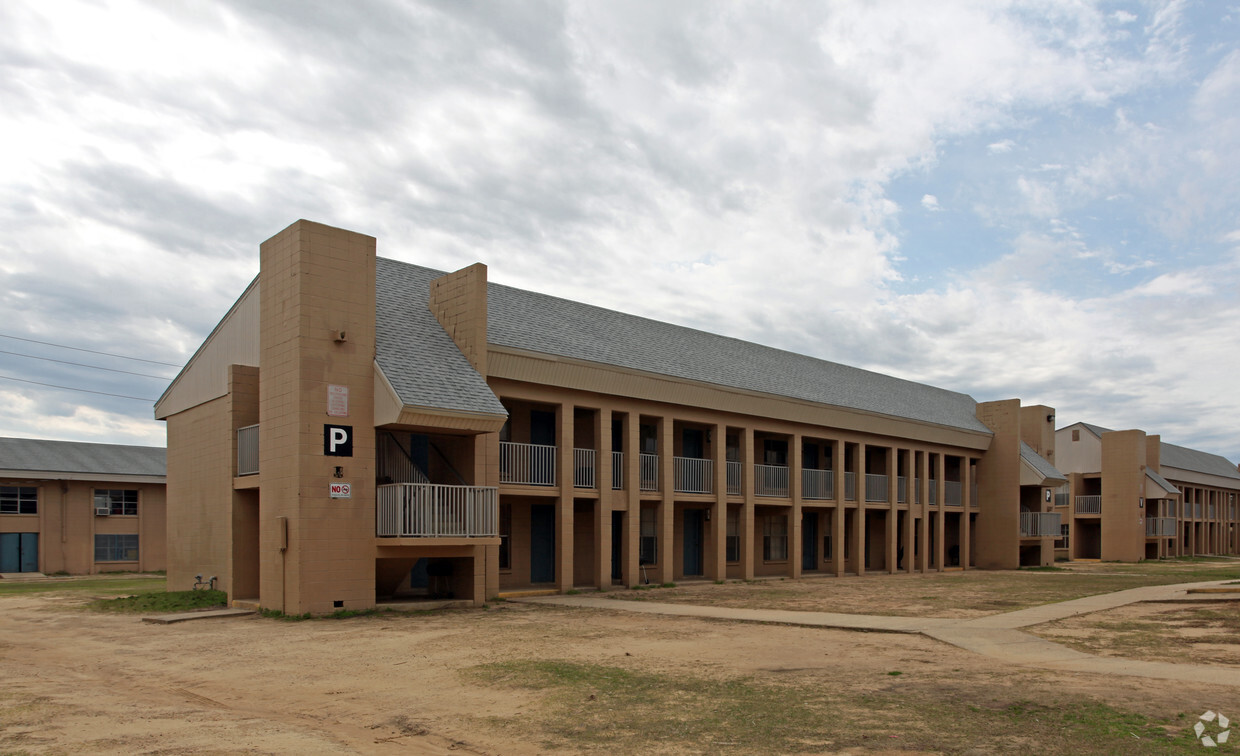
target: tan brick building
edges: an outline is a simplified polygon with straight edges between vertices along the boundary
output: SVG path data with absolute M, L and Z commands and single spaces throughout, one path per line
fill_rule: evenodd
M 1190 555 L 1240 555 L 1240 521 L 1237 510 L 1240 497 L 1240 470 L 1223 457 L 1160 441 L 1160 437 L 1137 430 L 1114 431 L 1080 421 L 1057 431 L 1061 469 L 1068 473 L 1069 483 L 1060 490 L 1058 502 L 1066 532 L 1058 546 L 1064 558 L 1133 561 L 1148 558 Z
M 168 422 L 170 589 L 187 588 L 197 573 L 217 574 L 231 596 L 292 613 L 368 607 L 391 596 L 448 595 L 480 602 L 503 591 L 616 587 L 651 582 L 1049 565 L 1064 519 L 1053 494 L 1067 479 L 1056 470 L 1054 409 L 1012 400 L 979 404 L 966 395 L 737 340 L 488 282 L 482 264 L 448 274 L 376 256 L 374 238 L 301 220 L 261 245 L 261 272 L 161 398 L 155 415 Z
M 113 571 L 152 571 L 165 569 L 165 452 L 163 448 L 11 438 L 0 438 L 0 573 L 60 573 L 85 574 Z

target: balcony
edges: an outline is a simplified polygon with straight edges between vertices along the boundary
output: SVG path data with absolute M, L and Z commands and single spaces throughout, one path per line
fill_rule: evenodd
M 713 460 L 681 457 L 673 457 L 674 471 L 674 492 L 681 493 L 708 494 L 713 493 Z
M 592 449 L 578 449 L 573 449 L 574 457 L 574 488 L 591 489 L 596 488 L 596 452 Z
M 758 496 L 787 498 L 789 494 L 789 468 L 785 466 L 754 464 L 754 494 Z
M 1101 514 L 1101 495 L 1076 496 L 1075 509 L 1076 514 Z
M 237 429 L 237 476 L 253 475 L 259 473 L 259 425 L 255 424 Z
M 1154 538 L 1171 537 L 1176 537 L 1176 518 L 1172 517 L 1153 517 L 1146 519 L 1146 537 Z
M 1043 538 L 1048 537 L 1061 538 L 1061 513 L 1049 512 L 1020 512 L 1020 534 L 1022 538 Z
M 658 455 L 645 453 L 639 454 L 640 477 L 640 490 L 650 492 L 657 491 L 659 487 L 659 472 Z
M 539 486 L 555 486 L 556 468 L 556 446 L 529 444 L 510 442 L 500 442 L 500 483 Z
M 376 535 L 380 537 L 445 538 L 477 538 L 497 536 L 498 511 L 498 493 L 496 488 L 488 487 L 423 484 L 388 484 L 377 487 Z
M 813 500 L 834 500 L 834 472 L 830 470 L 802 469 L 802 498 Z
M 624 478 L 624 457 L 623 452 L 612 451 L 612 490 L 622 490 Z
M 727 487 L 727 493 L 730 495 L 740 495 L 742 482 L 741 480 L 742 472 L 742 466 L 740 462 L 734 461 L 726 461 Z
M 908 499 L 908 479 L 904 476 L 897 476 L 897 503 L 907 503 Z
M 866 474 L 865 476 L 866 502 L 888 502 L 888 475 Z
M 963 505 L 963 499 L 962 495 L 963 487 L 961 482 L 949 480 L 944 483 L 945 489 L 945 505 L 958 507 Z
M 845 501 L 856 501 L 856 472 L 844 472 L 845 488 Z

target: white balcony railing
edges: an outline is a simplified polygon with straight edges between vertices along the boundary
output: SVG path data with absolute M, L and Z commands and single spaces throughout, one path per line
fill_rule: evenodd
M 823 500 L 834 500 L 834 474 L 832 470 L 802 469 L 802 499 Z
M 908 488 L 908 479 L 904 476 L 897 476 L 897 503 L 907 503 L 908 499 L 907 486 Z
M 681 457 L 674 457 L 674 491 L 680 493 L 688 493 L 709 494 L 713 492 L 713 460 Z
M 736 461 L 726 461 L 727 488 L 727 493 L 731 495 L 740 495 L 742 482 L 742 466 L 740 462 Z
M 936 480 L 932 479 L 928 481 L 928 506 L 937 506 L 938 493 L 938 484 Z
M 845 485 L 845 501 L 856 501 L 856 473 L 847 471 L 844 473 Z
M 500 483 L 524 485 L 549 486 L 555 485 L 557 446 L 529 444 L 510 442 L 500 442 Z
M 655 454 L 639 453 L 640 477 L 640 491 L 657 491 L 659 487 L 659 464 L 658 455 Z
M 1165 537 L 1174 537 L 1176 534 L 1176 518 L 1172 517 L 1152 517 L 1146 519 L 1146 536 L 1158 538 Z
M 961 482 L 960 481 L 945 481 L 945 505 L 950 506 L 962 506 L 963 502 L 962 493 L 963 488 Z
M 622 490 L 624 478 L 624 459 L 623 452 L 617 451 L 612 451 L 612 490 Z
M 591 489 L 596 488 L 596 451 L 592 449 L 586 449 L 574 448 L 574 488 Z
M 376 535 L 383 537 L 451 537 L 458 538 L 493 537 L 497 535 L 498 511 L 498 494 L 496 488 L 486 487 L 422 484 L 390 484 L 377 486 Z
M 1020 519 L 1021 538 L 1035 538 L 1048 537 L 1061 538 L 1061 514 L 1054 512 L 1020 512 Z
M 255 424 L 237 429 L 237 476 L 256 475 L 259 471 L 259 425 Z
M 754 494 L 759 496 L 787 498 L 789 494 L 789 468 L 785 466 L 754 464 Z
M 1101 514 L 1101 495 L 1076 496 L 1075 511 L 1078 514 Z
M 866 474 L 865 476 L 866 502 L 884 502 L 888 501 L 888 475 Z

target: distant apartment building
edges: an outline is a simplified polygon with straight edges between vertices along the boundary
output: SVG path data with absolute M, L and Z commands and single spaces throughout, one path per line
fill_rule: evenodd
M 155 414 L 168 424 L 169 588 L 187 588 L 198 573 L 217 575 L 229 595 L 293 613 L 369 607 L 391 596 L 441 595 L 481 602 L 503 592 L 618 587 L 685 580 L 907 572 L 1051 564 L 1064 519 L 1053 495 L 1067 480 L 1056 468 L 1054 410 L 1010 400 L 979 404 L 967 395 L 700 331 L 489 282 L 480 263 L 449 274 L 376 256 L 375 238 L 300 220 L 261 245 L 258 274 L 160 399 Z
M 1064 558 L 1131 561 L 1185 555 L 1232 555 L 1240 553 L 1240 525 L 1237 509 L 1240 492 L 1240 469 L 1221 456 L 1163 442 L 1160 437 L 1137 430 L 1114 431 L 1080 421 L 1056 431 L 1060 467 L 1070 480 L 1059 492 L 1057 504 L 1064 523 L 1064 535 L 1058 545 Z
M 0 438 L 0 573 L 62 572 L 84 574 L 112 571 L 152 571 L 165 569 L 165 452 L 164 448 L 12 438 Z

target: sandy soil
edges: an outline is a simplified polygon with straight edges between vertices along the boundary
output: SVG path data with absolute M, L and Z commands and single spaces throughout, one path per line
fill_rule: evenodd
M 1194 605 L 1158 603 L 1133 604 L 1102 612 L 1075 617 L 1036 627 L 1034 633 L 1042 637 L 1096 655 L 1190 664 L 1235 666 L 1240 676 L 1240 601 L 1204 602 Z
M 466 671 L 480 664 L 511 659 L 586 661 L 633 670 L 721 679 L 740 677 L 780 684 L 790 680 L 838 691 L 841 704 L 858 710 L 890 700 L 939 702 L 962 708 L 988 709 L 1016 701 L 1053 706 L 1071 697 L 1083 697 L 1173 723 L 1191 706 L 1240 712 L 1240 694 L 1234 689 L 1109 678 L 1011 668 L 922 637 L 745 624 L 507 603 L 484 610 L 292 622 L 256 617 L 198 621 L 166 626 L 141 623 L 139 616 L 90 613 L 79 608 L 82 598 L 48 595 L 0 597 L 0 753 L 424 753 L 535 754 L 557 750 L 536 724 L 550 705 L 538 691 L 519 692 L 479 682 Z M 832 750 L 827 739 L 815 752 L 896 752 L 899 743 L 882 722 L 867 723 L 861 711 L 847 748 Z M 714 752 L 700 743 L 667 743 L 667 752 Z

